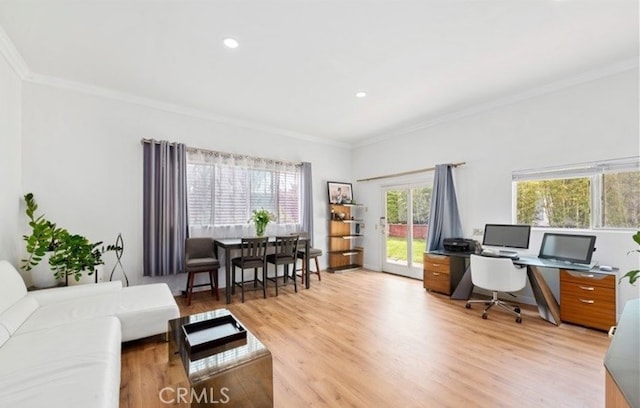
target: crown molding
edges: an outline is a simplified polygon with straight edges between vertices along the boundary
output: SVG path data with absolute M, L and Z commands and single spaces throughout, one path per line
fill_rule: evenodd
M 525 100 L 559 91 L 563 89 L 622 73 L 639 67 L 639 58 L 633 58 L 616 62 L 600 68 L 587 71 L 577 75 L 527 90 L 523 92 L 510 95 L 439 116 L 427 119 L 414 124 L 383 133 L 378 133 L 352 144 L 352 147 L 363 147 L 393 138 L 402 136 L 432 127 L 439 124 L 489 111 L 517 103 Z
M 115 100 L 126 103 L 134 104 L 166 112 L 214 122 L 220 124 L 233 126 L 269 134 L 289 137 L 317 143 L 350 149 L 351 145 L 347 144 L 285 129 L 248 121 L 213 114 L 209 112 L 185 106 L 174 104 L 160 100 L 143 97 L 110 89 L 41 74 L 29 74 L 23 80 L 35 84 L 48 86 Z
M 0 27 L 0 54 L 2 54 L 9 65 L 23 81 L 30 73 L 29 69 L 25 61 L 17 50 L 14 44 L 1 26 Z

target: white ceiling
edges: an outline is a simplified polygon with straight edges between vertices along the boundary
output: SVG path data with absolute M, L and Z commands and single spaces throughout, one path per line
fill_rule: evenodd
M 314 0 L 145 0 L 0 0 L 0 24 L 33 74 L 81 83 L 193 109 L 223 118 L 351 144 L 404 129 L 484 103 L 518 94 L 552 83 L 639 59 L 638 0 L 422 0 L 418 1 Z M 237 50 L 224 49 L 221 41 L 226 35 L 241 41 Z M 369 94 L 362 100 L 353 95 L 361 89 Z

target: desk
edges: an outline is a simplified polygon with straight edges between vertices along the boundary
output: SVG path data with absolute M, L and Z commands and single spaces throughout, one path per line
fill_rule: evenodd
M 240 250 L 242 246 L 241 242 L 241 238 L 228 238 L 224 239 L 214 239 L 214 247 L 217 258 L 220 259 L 220 248 L 224 249 L 225 257 L 225 280 L 226 284 L 225 289 L 225 299 L 227 304 L 231 303 L 232 289 L 232 284 L 231 273 L 232 269 L 231 260 L 231 250 Z M 309 259 L 308 255 L 309 251 L 309 239 L 301 236 L 299 239 L 299 244 L 303 242 L 305 250 L 305 256 L 303 260 L 305 264 L 305 286 L 308 290 L 310 287 L 309 270 Z M 275 246 L 275 237 L 269 237 L 268 246 Z
M 535 298 L 539 313 L 542 318 L 556 325 L 561 324 L 560 309 L 560 305 L 548 285 L 539 269 L 540 267 L 560 269 L 568 271 L 586 272 L 585 278 L 591 278 L 606 275 L 613 275 L 615 280 L 618 268 L 615 268 L 611 271 L 602 271 L 596 268 L 590 269 L 585 266 L 551 261 L 532 256 L 522 256 L 518 259 L 513 261 L 515 265 L 522 265 L 527 267 L 527 274 L 530 285 Z M 451 299 L 466 300 L 470 298 L 474 286 L 471 279 L 471 272 L 469 266 L 469 260 L 471 253 L 465 252 L 454 252 L 439 250 L 428 252 L 432 254 L 461 258 L 463 262 L 454 263 L 464 269 L 462 277 L 451 295 Z M 613 324 L 615 324 L 615 304 L 614 311 Z

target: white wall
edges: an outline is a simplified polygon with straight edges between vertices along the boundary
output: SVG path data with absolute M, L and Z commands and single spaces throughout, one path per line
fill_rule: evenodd
M 512 200 L 511 172 L 515 170 L 640 155 L 638 69 L 563 89 L 506 106 L 447 122 L 377 143 L 355 149 L 353 153 L 353 178 L 358 179 L 429 167 L 441 163 L 467 162 L 455 170 L 458 200 L 465 235 L 470 237 L 474 228 L 482 228 L 485 223 L 510 223 Z M 382 212 L 380 186 L 397 180 L 386 180 L 382 182 L 358 182 L 354 188 L 359 200 L 368 204 L 365 264 L 376 270 L 381 270 L 380 251 L 380 235 L 375 227 Z M 622 273 L 639 267 L 640 262 L 637 256 L 627 255 L 627 251 L 635 248 L 631 239 L 632 232 L 596 231 L 598 248 L 594 257 L 602 263 L 620 267 Z M 620 287 L 618 307 L 619 312 L 625 300 L 640 296 L 640 288 L 625 284 Z M 542 231 L 533 231 L 530 248 L 535 253 L 541 243 Z M 525 291 L 522 295 L 526 298 L 530 295 Z
M 123 258 L 124 268 L 132 284 L 154 281 L 167 281 L 175 292 L 184 288 L 185 276 L 148 279 L 142 277 L 142 154 L 141 138 L 150 138 L 181 142 L 194 147 L 286 160 L 311 162 L 314 180 L 314 200 L 315 247 L 326 249 L 327 217 L 326 181 L 348 179 L 351 172 L 349 149 L 215 123 L 212 121 L 159 110 L 144 106 L 43 85 L 23 83 L 23 192 L 33 192 L 41 210 L 51 219 L 72 231 L 85 235 L 91 240 L 113 242 L 120 231 L 123 235 L 125 247 Z M 107 254 L 105 269 L 109 273 L 115 261 L 114 254 Z
M 21 232 L 19 221 L 21 189 L 21 137 L 20 133 L 21 119 L 21 79 L 6 62 L 4 58 L 0 56 L 0 260 L 9 260 L 14 266 L 19 267 L 20 254 L 18 249 L 21 245 Z

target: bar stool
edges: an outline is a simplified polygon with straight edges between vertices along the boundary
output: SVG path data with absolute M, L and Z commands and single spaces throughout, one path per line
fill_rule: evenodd
M 187 304 L 190 305 L 193 292 L 193 288 L 205 286 L 210 286 L 212 294 L 216 296 L 216 300 L 219 300 L 218 285 L 218 274 L 219 262 L 214 255 L 213 244 L 213 239 L 209 237 L 200 237 L 198 238 L 187 238 L 185 242 L 185 270 L 188 274 L 187 283 L 185 292 L 187 297 Z M 209 277 L 209 282 L 196 285 L 194 285 L 194 281 L 196 273 L 203 273 L 208 271 Z
M 318 274 L 318 280 L 321 281 L 321 275 L 319 265 L 318 257 L 322 256 L 323 253 L 322 250 L 310 247 L 309 250 L 309 260 L 313 259 L 315 261 L 315 265 L 316 271 L 309 270 L 309 274 Z M 305 252 L 305 248 L 299 248 L 297 254 L 297 258 L 302 260 L 302 265 L 301 269 L 297 269 L 296 271 L 302 271 L 301 278 L 301 282 L 303 285 L 305 281 L 306 271 Z

